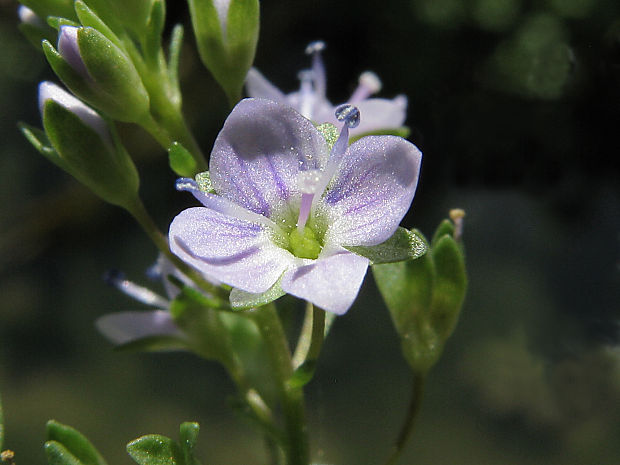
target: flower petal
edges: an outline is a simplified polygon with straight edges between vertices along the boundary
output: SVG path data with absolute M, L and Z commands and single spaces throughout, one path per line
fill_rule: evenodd
M 366 133 L 383 129 L 400 128 L 406 119 L 407 101 L 406 96 L 400 95 L 391 100 L 387 99 L 375 98 L 363 100 L 354 104 L 359 109 L 361 117 L 359 126 L 351 131 L 352 135 L 360 135 Z
M 214 276 L 221 282 L 251 293 L 261 293 L 270 288 L 293 262 L 292 254 L 274 244 L 272 240 L 279 232 L 259 223 L 251 222 L 201 207 L 195 207 L 183 211 L 171 222 L 169 234 L 171 251 L 184 261 L 208 276 Z
M 332 183 L 326 192 L 319 207 L 325 209 L 330 224 L 325 237 L 326 244 L 338 244 L 343 246 L 366 245 L 376 245 L 390 238 L 409 208 L 417 186 L 422 154 L 413 144 L 401 138 L 393 136 L 369 136 L 361 139 L 350 146 Z
M 297 181 L 297 173 L 301 170 L 322 168 L 327 160 L 328 152 L 325 141 L 309 120 L 303 117 L 289 106 L 262 99 L 244 99 L 233 110 L 216 140 L 210 162 L 210 174 L 213 187 L 218 194 L 252 211 L 273 219 L 278 219 L 288 213 L 288 200 L 300 196 Z
M 182 332 L 175 325 L 169 312 L 162 310 L 156 310 L 154 311 L 133 311 L 114 313 L 105 315 L 96 320 L 96 327 L 105 337 L 115 344 L 119 345 L 150 336 L 167 335 L 175 335 L 182 336 Z
M 282 103 L 286 101 L 286 96 L 274 85 L 268 80 L 255 68 L 250 68 L 246 77 L 246 89 L 249 96 L 256 98 L 263 98 Z
M 312 263 L 288 271 L 283 275 L 281 283 L 283 291 L 306 300 L 325 310 L 340 315 L 345 313 L 353 303 L 358 293 L 364 278 L 369 263 L 368 259 L 347 251 L 342 251 L 324 258 L 320 258 Z

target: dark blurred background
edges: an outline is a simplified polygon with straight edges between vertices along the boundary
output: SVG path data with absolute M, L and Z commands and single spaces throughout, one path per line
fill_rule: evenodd
M 620 116 L 620 3 L 613 0 L 396 0 L 344 2 L 264 0 L 256 67 L 286 92 L 298 88 L 297 72 L 310 65 L 303 48 L 310 40 L 325 39 L 329 98 L 334 102 L 346 101 L 363 70 L 374 70 L 383 80 L 382 96 L 408 95 L 410 139 L 424 151 L 423 171 L 413 207 L 403 224 L 418 227 L 428 235 L 452 207 L 466 209 L 465 237 L 470 284 L 461 320 L 438 366 L 432 371 L 416 433 L 401 464 L 541 464 L 584 465 L 620 463 L 620 172 L 618 168 Z M 100 201 L 32 149 L 17 131 L 17 120 L 39 125 L 35 87 L 41 79 L 55 79 L 42 56 L 17 31 L 16 1 L 0 1 L 0 386 L 5 408 L 6 446 L 16 451 L 17 464 L 43 464 L 44 423 L 50 417 L 77 427 L 90 437 L 111 463 L 130 463 L 123 444 L 144 433 L 159 432 L 176 438 L 179 422 L 197 419 L 201 424 L 200 454 L 205 464 L 244 465 L 262 462 L 261 439 L 227 407 L 233 388 L 220 367 L 187 354 L 118 354 L 94 329 L 92 320 L 108 312 L 141 308 L 103 283 L 102 274 L 110 268 L 123 269 L 130 278 L 146 284 L 145 269 L 155 260 L 155 249 L 125 213 Z M 317 461 L 333 464 L 378 464 L 386 457 L 408 403 L 410 377 L 388 316 L 369 273 L 357 304 L 337 322 L 327 341 L 316 378 L 307 388 L 314 455 Z M 194 202 L 175 190 L 164 152 L 141 131 L 129 126 L 121 128 L 142 176 L 142 196 L 164 231 L 175 213 Z M 186 113 L 207 153 L 227 113 L 226 100 L 198 60 L 189 28 L 181 61 Z M 189 24 L 185 2 L 169 1 L 169 22 Z

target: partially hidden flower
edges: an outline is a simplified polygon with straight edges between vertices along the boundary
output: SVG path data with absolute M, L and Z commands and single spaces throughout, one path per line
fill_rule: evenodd
M 253 295 L 264 293 L 275 296 L 289 293 L 336 314 L 346 313 L 357 295 L 369 263 L 368 259 L 347 250 L 346 246 L 374 246 L 390 238 L 411 204 L 417 184 L 422 154 L 413 144 L 397 136 L 367 136 L 348 146 L 349 128 L 359 123 L 360 113 L 355 107 L 346 105 L 338 109 L 339 121 L 344 122 L 340 135 L 330 150 L 325 138 L 311 122 L 289 106 L 265 99 L 244 99 L 233 109 L 216 140 L 210 160 L 210 177 L 213 193 L 201 191 L 193 180 L 180 180 L 176 187 L 191 191 L 205 206 L 186 209 L 171 222 L 169 236 L 172 252 L 203 273 L 235 288 L 231 293 L 231 304 L 246 292 Z
M 250 97 L 265 98 L 290 105 L 307 118 L 319 124 L 326 122 L 336 124 L 335 109 L 340 105 L 334 105 L 327 99 L 326 90 L 326 72 L 321 56 L 321 52 L 325 46 L 322 41 L 310 43 L 305 52 L 313 56 L 312 69 L 302 71 L 299 75 L 301 83 L 299 90 L 288 94 L 284 93 L 271 83 L 255 67 L 249 70 L 246 80 L 246 89 Z M 379 131 L 396 130 L 402 127 L 406 118 L 407 99 L 403 94 L 392 99 L 368 98 L 380 91 L 382 85 L 378 76 L 370 71 L 366 71 L 359 76 L 359 84 L 347 102 L 357 107 L 364 116 L 357 128 L 352 128 L 351 134 L 355 136 Z
M 158 336 L 169 336 L 183 338 L 183 333 L 175 324 L 169 310 L 171 300 L 179 294 L 179 289 L 167 279 L 168 275 L 172 275 L 189 285 L 189 282 L 165 257 L 160 256 L 155 265 L 148 271 L 153 277 L 161 279 L 164 285 L 167 297 L 162 296 L 147 288 L 126 279 L 122 273 L 110 271 L 106 277 L 107 282 L 135 300 L 154 308 L 156 310 L 118 312 L 105 315 L 96 320 L 95 324 L 98 330 L 109 340 L 116 345 L 121 345 L 149 337 Z

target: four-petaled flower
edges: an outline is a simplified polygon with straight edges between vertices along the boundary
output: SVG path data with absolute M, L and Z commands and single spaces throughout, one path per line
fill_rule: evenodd
M 299 91 L 285 94 L 272 84 L 255 68 L 250 69 L 246 78 L 246 89 L 250 97 L 265 98 L 290 105 L 304 116 L 316 123 L 328 122 L 338 124 L 334 115 L 336 107 L 326 97 L 326 72 L 320 54 L 325 46 L 323 42 L 313 42 L 306 48 L 306 53 L 313 55 L 313 62 L 312 69 L 302 71 L 299 75 L 301 82 Z M 407 98 L 403 95 L 399 95 L 393 99 L 375 98 L 368 98 L 381 90 L 381 82 L 375 73 L 367 71 L 359 76 L 359 85 L 348 100 L 349 104 L 355 105 L 364 116 L 358 127 L 353 129 L 352 135 L 358 136 L 377 131 L 396 130 L 401 128 L 406 118 Z
M 258 294 L 280 289 L 336 314 L 346 313 L 357 295 L 369 263 L 368 259 L 347 250 L 346 246 L 371 246 L 379 244 L 391 237 L 410 205 L 416 188 L 422 155 L 413 144 L 396 136 L 368 136 L 348 146 L 349 128 L 358 124 L 360 115 L 355 107 L 343 106 L 338 110 L 339 120 L 345 123 L 338 139 L 330 150 L 326 140 L 310 121 L 289 106 L 262 99 L 244 99 L 233 109 L 216 140 L 210 161 L 210 177 L 214 193 L 201 192 L 191 180 L 181 180 L 180 187 L 191 190 L 204 206 L 185 209 L 171 222 L 169 236 L 172 252 L 205 274 L 246 293 Z

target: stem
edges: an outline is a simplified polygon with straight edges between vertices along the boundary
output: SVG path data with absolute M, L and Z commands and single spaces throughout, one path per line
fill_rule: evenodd
M 293 373 L 293 369 L 291 355 L 287 340 L 274 305 L 270 303 L 252 311 L 252 315 L 264 339 L 271 363 L 275 380 L 276 380 L 284 419 L 286 439 L 284 451 L 287 465 L 309 465 L 309 452 L 307 432 L 305 422 L 303 390 L 289 386 L 288 381 Z
M 314 307 L 312 303 L 306 302 L 306 312 L 299 340 L 293 358 L 293 366 L 296 369 L 306 362 L 314 362 L 318 359 L 324 338 L 325 332 L 325 313 L 321 308 Z
M 411 437 L 414 429 L 415 421 L 419 412 L 424 391 L 425 379 L 425 374 L 417 372 L 414 372 L 413 374 L 411 399 L 406 417 L 400 431 L 396 442 L 389 457 L 384 463 L 384 465 L 394 465 L 398 460 L 402 454 L 407 443 Z
M 170 250 L 168 241 L 158 228 L 144 206 L 140 199 L 137 196 L 135 200 L 132 204 L 125 206 L 126 210 L 132 215 L 159 250 L 162 253 L 184 274 L 197 284 L 201 289 L 214 296 L 222 297 L 222 289 L 205 280 L 197 271 L 190 267 L 173 254 Z

